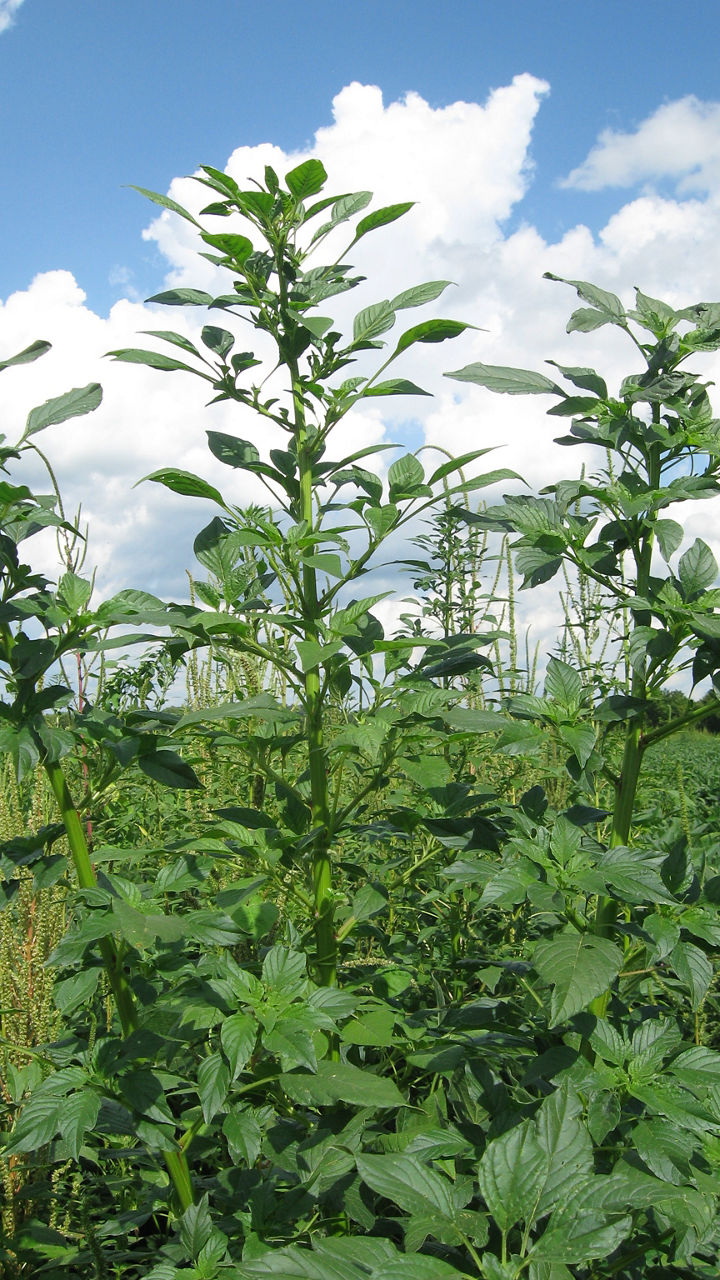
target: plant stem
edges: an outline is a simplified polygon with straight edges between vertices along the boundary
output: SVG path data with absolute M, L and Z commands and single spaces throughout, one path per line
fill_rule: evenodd
M 79 885 L 83 890 L 96 887 L 97 881 L 90 857 L 84 827 L 72 799 L 62 767 L 58 762 L 51 762 L 45 759 L 44 768 L 60 811 Z M 121 956 L 114 938 L 106 936 L 97 940 L 124 1036 L 137 1029 L 139 1022 L 133 993 L 123 968 Z M 165 1161 L 180 1207 L 183 1212 L 194 1202 L 194 1198 L 190 1172 L 184 1152 L 164 1152 Z

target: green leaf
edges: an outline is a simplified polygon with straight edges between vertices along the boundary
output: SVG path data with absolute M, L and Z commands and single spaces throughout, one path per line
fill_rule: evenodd
M 90 599 L 93 589 L 93 583 L 81 578 L 72 571 L 68 571 L 62 576 L 58 585 L 58 595 L 72 615 L 84 610 Z
M 235 337 L 231 332 L 216 326 L 204 326 L 201 333 L 201 338 L 205 346 L 217 354 L 224 359 L 231 349 L 235 341 Z
M 623 964 L 623 956 L 619 948 L 609 940 L 568 930 L 550 939 L 540 941 L 533 952 L 533 963 L 541 978 L 553 987 L 550 1020 L 551 1026 L 555 1026 L 585 1009 L 591 1000 L 603 993 L 618 974 Z
M 391 1079 L 378 1076 L 368 1069 L 363 1070 L 348 1063 L 321 1061 L 315 1074 L 296 1072 L 283 1074 L 280 1079 L 283 1088 L 290 1098 L 304 1105 L 326 1105 L 339 1101 L 374 1109 L 394 1108 L 408 1105 L 397 1086 Z
M 392 299 L 390 305 L 396 310 L 405 309 L 423 305 L 439 297 L 452 282 L 441 280 L 425 283 L 411 288 L 402 292 Z
M 166 749 L 157 749 L 146 752 L 141 752 L 138 758 L 139 768 L 150 778 L 167 786 L 178 789 L 192 789 L 201 788 L 202 784 L 193 770 L 176 752 Z
M 223 1020 L 220 1035 L 222 1048 L 230 1068 L 231 1078 L 233 1082 L 244 1069 L 254 1050 L 258 1031 L 257 1023 L 251 1013 L 236 1012 Z
M 327 174 L 325 168 L 319 160 L 311 158 L 293 169 L 284 176 L 288 189 L 297 202 L 303 201 L 321 191 L 327 179 Z
M 187 1210 L 183 1213 L 180 1225 L 180 1238 L 183 1248 L 192 1259 L 196 1260 L 201 1250 L 212 1234 L 213 1226 L 208 1207 L 208 1198 L 206 1194 L 197 1204 L 190 1205 Z
M 419 460 L 413 454 L 407 454 L 392 463 L 388 471 L 388 482 L 392 502 L 399 496 L 411 495 L 424 481 L 424 470 Z
M 520 1221 L 531 1221 L 544 1182 L 546 1166 L 546 1155 L 539 1143 L 531 1121 L 527 1120 L 489 1143 L 478 1166 L 478 1182 L 480 1191 L 492 1217 L 504 1233 Z
M 147 303 L 158 303 L 163 305 L 180 306 L 210 306 L 213 301 L 212 295 L 200 290 L 192 288 L 179 288 L 165 291 L 145 299 Z
M 152 481 L 163 485 L 172 491 L 185 496 L 199 497 L 216 502 L 222 506 L 226 506 L 220 492 L 206 481 L 194 474 L 183 470 L 168 468 L 158 470 L 143 477 L 143 481 Z
M 416 1156 L 404 1154 L 367 1155 L 357 1156 L 357 1168 L 363 1181 L 375 1192 L 409 1214 L 421 1214 L 433 1209 L 451 1220 L 456 1213 L 451 1184 L 439 1174 L 427 1167 Z
M 38 1092 L 33 1094 L 25 1104 L 14 1127 L 11 1139 L 5 1148 L 4 1154 L 36 1152 L 54 1138 L 58 1130 L 65 1099 L 59 1094 Z
M 374 304 L 362 310 L 355 316 L 353 324 L 353 343 L 365 342 L 373 340 L 393 327 L 396 317 L 395 312 L 387 299 L 379 303 Z
M 441 319 L 431 319 L 411 328 L 402 334 L 397 344 L 394 354 L 396 356 L 416 343 L 438 343 L 455 337 L 470 328 L 476 327 L 469 324 L 457 321 Z
M 374 384 L 361 393 L 364 398 L 375 396 L 402 395 L 419 395 L 428 396 L 432 393 L 427 392 L 416 384 L 406 379 L 398 378 Z
M 547 1229 L 534 1247 L 533 1254 L 536 1259 L 579 1264 L 583 1265 L 594 1259 L 607 1257 L 626 1239 L 632 1229 L 633 1221 L 629 1215 L 612 1218 L 598 1210 L 583 1212 L 582 1205 L 583 1190 L 582 1186 L 570 1202 L 558 1208 L 551 1218 Z
M 597 866 L 604 878 L 609 889 L 626 902 L 640 904 L 647 902 L 663 903 L 675 906 L 676 900 L 663 883 L 658 865 L 663 858 L 641 850 L 617 846 L 606 851 L 598 861 Z
M 411 201 L 383 207 L 369 214 L 358 222 L 352 244 L 353 245 L 361 238 L 372 231 L 382 226 L 390 224 L 401 217 L 413 207 L 415 202 Z
M 100 968 L 88 968 L 64 980 L 55 983 L 54 996 L 56 1007 L 66 1018 L 80 1007 L 89 1003 L 97 987 L 100 974 Z
M 48 352 L 51 348 L 52 344 L 44 340 L 37 340 L 15 356 L 0 361 L 0 371 L 13 366 L 21 365 L 33 362 Z
M 675 521 L 668 519 L 658 519 L 654 525 L 654 530 L 663 559 L 668 562 L 681 543 L 683 536 L 683 527 Z
M 702 950 L 691 943 L 682 941 L 677 943 L 670 955 L 668 962 L 672 967 L 680 981 L 686 984 L 689 989 L 692 1009 L 697 1010 L 703 1002 L 713 978 L 713 967 L 711 962 Z
M 168 197 L 147 189 L 137 186 L 133 186 L 130 188 L 135 190 L 156 204 L 172 212 L 176 213 L 195 226 L 199 226 L 194 217 L 190 214 L 184 208 Z
M 566 326 L 567 333 L 578 332 L 591 332 L 611 322 L 606 312 L 590 308 L 579 308 L 572 315 Z
M 219 1053 L 213 1053 L 200 1062 L 197 1073 L 198 1094 L 200 1099 L 205 1122 L 209 1123 L 225 1101 L 230 1081 L 230 1073 L 227 1065 Z
M 297 641 L 296 646 L 303 672 L 308 672 L 325 663 L 343 648 L 343 644 L 341 640 L 334 641 L 326 645 L 322 645 L 312 640 Z
M 48 400 L 42 405 L 33 409 L 28 416 L 23 439 L 35 434 L 50 425 L 54 425 L 75 417 L 82 416 L 95 410 L 102 401 L 102 389 L 99 383 L 91 383 L 84 387 L 74 389 L 58 397 Z
M 545 684 L 545 696 L 553 699 L 568 711 L 576 710 L 579 706 L 582 698 L 582 680 L 579 674 L 568 664 L 552 656 L 548 662 Z
M 212 382 L 212 378 L 189 365 L 161 353 L 143 349 L 121 349 L 107 352 L 106 355 L 118 361 L 143 365 L 162 371 L 187 371 Z
M 95 1125 L 100 1107 L 100 1097 L 87 1087 L 81 1092 L 74 1093 L 65 1098 L 59 1116 L 59 1127 L 61 1136 L 67 1145 L 71 1159 L 77 1160 L 85 1133 Z
M 480 362 L 476 362 L 456 371 L 447 373 L 444 376 L 457 380 L 475 383 L 497 393 L 514 394 L 543 394 L 560 392 L 558 386 L 543 374 L 510 367 L 486 365 Z
M 686 598 L 696 595 L 715 582 L 718 572 L 717 562 L 709 546 L 698 537 L 681 557 L 678 563 L 678 576 Z
M 280 990 L 286 995 L 297 994 L 304 990 L 307 980 L 307 959 L 303 953 L 277 945 L 267 952 L 263 961 L 262 972 L 262 980 L 268 987 Z
M 223 1122 L 223 1132 L 228 1142 L 229 1151 L 231 1158 L 234 1162 L 243 1161 L 249 1168 L 253 1165 L 260 1154 L 262 1139 L 262 1132 L 257 1121 L 250 1111 L 235 1109 L 226 1116 Z
M 558 282 L 565 283 L 576 289 L 579 297 L 598 310 L 604 312 L 613 322 L 623 322 L 625 317 L 625 310 L 619 298 L 615 295 L 589 282 L 563 278 L 550 272 L 545 272 L 543 278 Z
M 562 1202 L 572 1197 L 578 1182 L 593 1173 L 593 1148 L 590 1136 L 581 1119 L 582 1104 L 572 1088 L 566 1083 L 543 1101 L 535 1120 L 537 1138 L 546 1158 L 546 1170 L 534 1217 L 539 1218 Z

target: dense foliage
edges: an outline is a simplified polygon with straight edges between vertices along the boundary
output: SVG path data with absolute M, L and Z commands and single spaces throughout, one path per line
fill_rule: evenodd
M 211 500 L 218 514 L 196 536 L 191 601 L 177 604 L 131 588 L 96 606 L 58 496 L 40 497 L 12 479 L 12 467 L 41 429 L 97 407 L 102 393 L 95 383 L 34 409 L 16 445 L 1 444 L 0 746 L 6 757 L 0 853 L 1 1274 L 9 1280 L 305 1277 L 309 1280 L 570 1280 L 716 1276 L 720 1254 L 720 1065 L 716 949 L 720 940 L 716 738 L 697 730 L 717 713 L 720 665 L 717 565 L 706 543 L 686 540 L 677 510 L 720 489 L 720 432 L 703 381 L 685 366 L 695 352 L 720 348 L 720 304 L 676 310 L 639 292 L 631 312 L 612 294 L 579 280 L 570 332 L 615 325 L 627 336 L 639 367 L 613 393 L 594 369 L 552 365 L 552 375 L 475 363 L 448 375 L 501 393 L 546 395 L 571 426 L 560 443 L 597 446 L 597 473 L 559 482 L 540 495 L 476 500 L 488 486 L 517 479 L 510 471 L 478 472 L 482 449 L 427 469 L 415 453 L 370 470 L 371 448 L 334 459 L 334 428 L 364 399 L 426 393 L 391 368 L 412 345 L 450 341 L 469 326 L 436 317 L 403 328 L 388 355 L 385 340 L 404 312 L 439 298 L 448 282 L 429 281 L 359 311 L 348 338 L 319 310 L 360 283 L 344 259 L 358 240 L 408 213 L 407 203 L 367 212 L 369 192 L 326 197 L 324 168 L 314 160 L 247 190 L 209 166 L 197 178 L 213 195 L 199 219 L 164 196 L 143 193 L 191 223 L 227 284 L 220 296 L 178 287 L 152 301 L 223 313 L 193 340 L 168 329 L 151 334 L 164 348 L 114 351 L 116 360 L 204 378 L 213 397 L 253 410 L 274 447 L 208 430 L 213 457 L 266 485 L 268 506 L 238 507 L 201 476 L 167 467 L 147 478 L 180 495 Z M 528 590 L 559 578 L 565 621 L 539 683 L 516 626 L 516 572 Z M 389 632 L 361 581 L 386 554 L 405 561 L 417 603 Z M 24 562 L 26 541 L 49 524 L 57 528 L 66 568 L 56 587 Z M 256 331 L 263 359 L 238 347 L 239 319 Z M 49 345 L 38 341 L 0 369 L 38 359 Z M 697 697 L 671 691 L 680 674 Z M 141 645 L 134 665 L 113 658 Z

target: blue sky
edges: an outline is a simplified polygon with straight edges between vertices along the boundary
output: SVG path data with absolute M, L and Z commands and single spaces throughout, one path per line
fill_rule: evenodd
M 206 453 L 205 426 L 253 437 L 263 451 L 275 443 L 235 405 L 205 409 L 202 387 L 186 375 L 168 376 L 106 360 L 107 350 L 138 345 L 138 331 L 173 327 L 195 337 L 204 317 L 145 305 L 143 299 L 169 285 L 223 290 L 187 226 L 130 191 L 130 184 L 153 188 L 197 209 L 207 202 L 184 177 L 206 162 L 245 182 L 270 162 L 282 173 L 307 155 L 318 154 L 328 170 L 330 192 L 371 189 L 379 202 L 417 200 L 408 218 L 359 244 L 354 263 L 368 282 L 338 305 L 337 323 L 347 324 L 353 311 L 425 279 L 450 279 L 458 285 L 429 310 L 477 325 L 454 343 L 408 354 L 400 373 L 427 386 L 435 398 L 358 409 L 347 425 L 352 448 L 393 439 L 413 448 L 439 441 L 457 454 L 480 446 L 497 449 L 490 465 L 515 467 L 534 489 L 578 470 L 580 454 L 553 446 L 557 428 L 540 403 L 443 380 L 443 372 L 475 360 L 540 369 L 545 358 L 599 367 L 611 383 L 634 369 L 634 355 L 610 332 L 565 335 L 573 295 L 543 279 L 544 272 L 593 281 L 631 301 L 633 285 L 678 305 L 720 298 L 720 2 L 699 0 L 689 10 L 667 0 L 443 0 L 254 0 L 0 0 L 0 95 L 3 198 L 0 202 L 0 352 L 11 354 L 41 336 L 54 344 L 47 359 L 3 374 L 0 407 L 6 432 L 41 400 L 97 379 L 104 387 L 103 407 L 89 417 L 53 430 L 45 440 L 70 511 L 82 502 L 100 594 L 133 585 L 178 598 L 186 591 L 193 536 L 209 516 L 200 506 L 136 480 L 164 464 L 200 472 L 237 503 L 262 499 L 244 473 L 231 473 Z M 710 503 L 688 516 L 688 531 L 720 547 Z M 551 625 L 537 596 L 532 604 L 539 628 Z M 707 358 L 704 371 L 720 384 L 720 360 Z
M 630 130 L 662 103 L 691 94 L 708 101 L 716 97 L 720 16 L 718 0 L 698 0 L 689 10 L 667 0 L 442 0 L 121 0 L 23 0 L 0 39 L 3 197 L 0 207 L 0 232 L 6 248 L 0 270 L 0 297 L 25 286 L 38 271 L 67 267 L 81 283 L 92 306 L 104 313 L 123 288 L 109 281 L 118 266 L 130 271 L 140 292 L 152 292 L 162 269 L 139 239 L 147 218 L 141 199 L 125 186 L 134 183 L 165 191 L 171 179 L 207 162 L 222 166 L 235 147 L 269 141 L 291 151 L 309 144 L 317 128 L 330 123 L 332 97 L 353 80 L 380 86 L 387 102 L 415 90 L 435 108 L 460 100 L 476 102 L 520 72 L 528 72 L 551 85 L 534 127 L 531 151 L 537 174 L 522 206 L 510 219 L 528 218 L 547 237 L 557 238 L 578 220 L 598 229 L 619 201 L 616 190 L 588 194 L 558 189 L 556 182 L 582 160 L 603 128 Z M 17 0 L 0 5 L 8 17 Z

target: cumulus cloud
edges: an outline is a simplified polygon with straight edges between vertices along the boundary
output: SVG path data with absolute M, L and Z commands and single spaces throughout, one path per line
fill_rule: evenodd
M 632 183 L 650 176 L 653 130 L 691 119 L 698 125 L 698 145 L 685 146 L 686 167 L 668 145 L 664 171 L 680 179 L 701 167 L 707 190 L 678 190 L 673 198 L 647 190 L 626 200 L 597 235 L 580 224 L 551 244 L 530 224 L 506 230 L 533 179 L 532 128 L 549 86 L 531 75 L 520 75 L 479 102 L 433 108 L 416 93 L 386 105 L 378 88 L 353 83 L 335 97 L 333 124 L 318 131 L 311 148 L 289 155 L 271 144 L 238 148 L 227 160 L 226 171 L 244 184 L 270 164 L 282 174 L 312 154 L 329 170 L 329 192 L 372 189 L 376 205 L 410 199 L 418 202 L 407 217 L 359 243 L 350 258 L 368 280 L 327 310 L 345 327 L 358 309 L 426 279 L 449 279 L 458 284 L 422 314 L 458 317 L 478 327 L 451 343 L 412 348 L 396 369 L 428 389 L 434 399 L 388 399 L 357 412 L 343 425 L 336 449 L 397 440 L 408 448 L 436 444 L 457 453 L 480 447 L 497 450 L 484 459 L 484 470 L 503 465 L 519 472 L 533 489 L 578 472 L 583 453 L 553 445 L 563 425 L 546 417 L 544 398 L 501 397 L 441 375 L 473 360 L 540 369 L 546 359 L 601 368 L 611 385 L 637 366 L 633 347 L 616 329 L 567 335 L 564 326 L 577 298 L 569 289 L 541 278 L 544 272 L 594 281 L 631 303 L 633 284 L 678 306 L 720 295 L 719 177 L 710 161 L 720 105 L 703 106 L 690 99 L 660 109 L 632 135 L 605 135 L 570 179 L 577 187 L 613 173 Z M 103 594 L 132 584 L 173 596 L 183 595 L 194 535 L 213 512 L 204 504 L 179 497 L 151 484 L 132 487 L 142 475 L 168 464 L 201 473 L 235 502 L 263 501 L 263 493 L 249 477 L 222 466 L 207 451 L 204 430 L 213 427 L 253 439 L 264 452 L 279 441 L 242 406 L 206 406 L 205 384 L 185 374 L 167 374 L 103 360 L 103 353 L 119 347 L 153 345 L 141 330 L 178 329 L 197 340 L 204 317 L 194 309 L 171 310 L 125 298 L 104 318 L 89 310 L 80 284 L 66 271 L 46 272 L 0 305 L 0 351 L 12 353 L 40 336 L 54 342 L 52 354 L 34 365 L 5 371 L 0 384 L 5 422 L 21 424 L 31 405 L 96 378 L 104 387 L 104 405 L 87 418 L 52 428 L 45 441 L 71 511 L 81 502 L 90 527 L 90 560 L 99 564 L 98 585 Z M 197 257 L 198 235 L 188 223 L 165 211 L 143 232 L 167 261 L 166 286 L 190 285 L 220 293 L 227 284 L 216 267 Z M 171 183 L 170 196 L 196 213 L 209 201 L 207 188 L 180 177 Z M 713 542 L 712 503 L 691 512 L 690 531 Z M 646 139 L 629 160 L 611 166 L 614 140 Z M 720 376 L 717 356 L 698 356 L 697 367 L 709 376 Z M 586 455 L 589 466 L 601 466 L 604 459 Z M 408 325 L 422 313 L 407 312 Z
M 0 34 L 8 29 L 13 23 L 15 15 L 23 2 L 23 0 L 0 0 Z
M 596 191 L 608 187 L 631 187 L 641 182 L 669 179 L 677 183 L 680 191 L 708 191 L 717 189 L 720 178 L 720 103 L 702 102 L 692 94 L 682 99 L 662 105 L 632 132 L 605 130 L 583 163 L 569 174 L 561 185 L 587 191 Z

